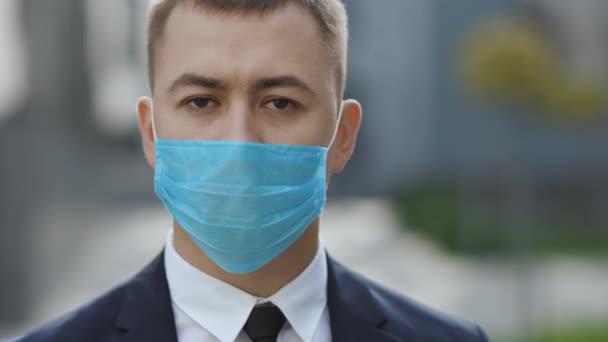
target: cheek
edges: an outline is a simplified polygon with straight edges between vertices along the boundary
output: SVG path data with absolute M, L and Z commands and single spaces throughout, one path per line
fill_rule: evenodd
M 259 126 L 263 128 L 262 132 L 266 142 L 279 144 L 318 146 L 326 147 L 329 143 L 328 130 L 322 128 L 328 125 L 320 117 L 320 115 L 307 114 L 296 118 L 269 119 L 265 120 L 258 118 L 259 122 Z
M 189 113 L 184 113 L 169 109 L 163 109 L 162 115 L 156 115 L 156 128 L 159 139 L 182 140 L 213 140 L 214 137 L 212 133 L 220 131 L 216 123 L 210 121 L 201 115 L 199 117 Z

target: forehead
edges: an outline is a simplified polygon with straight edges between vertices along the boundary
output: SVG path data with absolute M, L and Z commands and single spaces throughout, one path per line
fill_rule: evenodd
M 157 58 L 155 74 L 159 87 L 171 81 L 182 74 L 188 72 L 200 73 L 208 76 L 237 81 L 244 79 L 290 74 L 303 78 L 313 84 L 319 84 L 331 79 L 331 62 L 321 36 L 318 24 L 312 14 L 305 8 L 297 4 L 289 3 L 283 7 L 263 13 L 223 13 L 190 5 L 179 5 L 172 12 L 156 52 Z

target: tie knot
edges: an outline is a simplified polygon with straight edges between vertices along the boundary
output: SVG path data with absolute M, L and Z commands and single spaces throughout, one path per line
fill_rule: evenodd
M 256 306 L 252 311 L 244 327 L 244 330 L 249 337 L 254 342 L 271 342 L 276 341 L 280 331 L 285 323 L 286 319 L 280 309 L 270 302 L 269 305 Z

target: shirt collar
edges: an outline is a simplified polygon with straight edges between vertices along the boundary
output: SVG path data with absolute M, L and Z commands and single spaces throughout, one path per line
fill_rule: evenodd
M 168 286 L 174 304 L 198 324 L 207 330 L 221 341 L 234 341 L 244 326 L 249 315 L 256 304 L 270 301 L 280 308 L 289 323 L 303 341 L 311 341 L 317 326 L 327 302 L 327 268 L 325 251 L 321 243 L 313 260 L 306 269 L 290 282 L 269 298 L 259 298 L 251 295 L 233 286 L 211 276 L 197 269 L 180 256 L 173 246 L 173 230 L 171 229 L 168 235 L 165 248 L 165 263 Z
M 327 279 L 328 275 L 325 250 L 320 240 L 318 251 L 314 258 L 307 268 L 294 279 L 269 298 L 266 301 L 270 301 L 280 308 L 286 318 L 302 341 L 312 341 L 317 326 L 320 320 L 327 303 Z

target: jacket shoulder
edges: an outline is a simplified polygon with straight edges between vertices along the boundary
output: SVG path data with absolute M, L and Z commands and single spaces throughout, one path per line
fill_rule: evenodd
M 387 317 L 387 320 L 383 328 L 397 336 L 403 336 L 405 327 L 412 329 L 420 340 L 427 341 L 488 341 L 486 334 L 478 325 L 457 318 L 441 312 L 420 303 L 406 296 L 384 287 L 376 283 L 357 275 L 358 280 L 366 283 L 369 290 L 372 295 L 383 309 Z
M 125 284 L 114 288 L 90 302 L 59 318 L 45 324 L 21 337 L 13 341 L 16 342 L 78 342 L 83 341 L 100 342 L 109 340 L 109 338 L 116 335 L 115 323 L 119 311 L 123 296 Z

